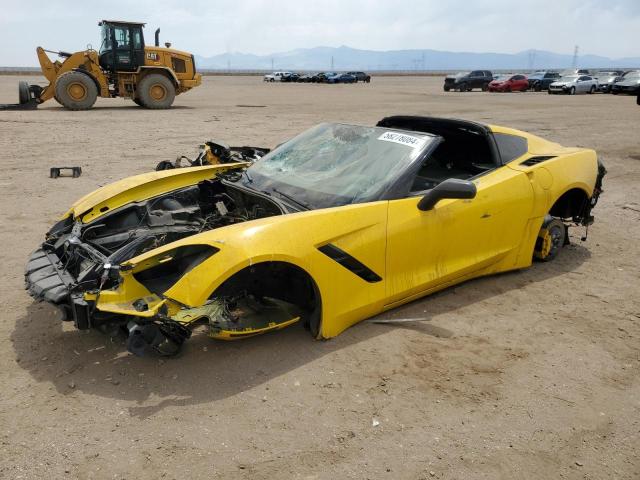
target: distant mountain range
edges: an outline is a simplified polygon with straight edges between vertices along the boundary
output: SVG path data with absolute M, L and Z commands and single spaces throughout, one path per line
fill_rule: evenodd
M 258 55 L 239 53 L 226 53 L 208 57 L 196 56 L 197 68 L 217 70 L 327 70 L 410 71 L 414 70 L 443 71 L 471 69 L 518 70 L 547 69 L 561 69 L 571 67 L 573 62 L 573 55 L 537 50 L 529 50 L 513 54 L 497 53 L 450 52 L 426 49 L 422 50 L 403 50 L 381 51 L 363 50 L 343 46 L 337 47 L 319 47 L 293 50 L 265 55 Z M 627 68 L 640 67 L 640 57 L 633 57 L 613 59 L 594 55 L 579 55 L 577 65 L 581 68 Z

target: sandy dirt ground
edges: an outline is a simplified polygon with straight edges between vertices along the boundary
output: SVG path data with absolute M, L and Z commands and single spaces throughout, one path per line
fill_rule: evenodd
M 52 101 L 35 112 L 0 112 L 0 262 L 0 478 L 156 479 L 217 478 L 262 479 L 640 479 L 640 261 L 640 109 L 633 98 L 607 95 L 550 96 L 545 93 L 443 93 L 439 78 L 375 77 L 370 85 L 263 84 L 259 77 L 206 77 L 201 87 L 178 98 L 170 111 L 148 111 L 120 99 L 99 101 L 91 112 L 67 112 Z M 34 304 L 23 288 L 23 267 L 28 254 L 42 241 L 44 233 L 73 200 L 99 186 L 122 177 L 151 170 L 158 161 L 194 153 L 199 142 L 217 138 L 235 144 L 274 146 L 322 120 L 372 124 L 389 114 L 423 114 L 457 117 L 521 128 L 566 145 L 596 148 L 609 170 L 588 241 L 580 242 L 581 230 L 573 230 L 572 242 L 555 262 L 463 284 L 391 312 L 384 318 L 416 318 L 420 321 L 387 325 L 364 322 L 327 342 L 314 342 L 302 326 L 236 343 L 220 343 L 196 333 L 178 358 L 133 357 L 122 344 L 96 332 L 77 332 L 48 304 Z M 17 101 L 17 76 L 0 77 L 0 103 Z M 49 166 L 82 166 L 82 178 L 48 179 Z

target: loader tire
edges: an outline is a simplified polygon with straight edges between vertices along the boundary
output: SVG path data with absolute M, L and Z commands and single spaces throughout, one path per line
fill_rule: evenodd
M 55 89 L 55 96 L 64 107 L 71 110 L 86 110 L 91 108 L 94 104 L 97 98 L 98 90 L 92 78 L 83 73 L 72 71 L 64 73 L 56 80 Z
M 140 100 L 139 98 L 135 97 L 134 96 L 133 101 L 134 103 L 139 106 L 143 107 L 143 105 Z
M 30 91 L 28 82 L 24 81 L 20 81 L 18 86 L 19 96 L 19 103 L 22 104 L 28 103 L 30 99 Z
M 175 98 L 175 88 L 172 82 L 165 76 L 161 74 L 149 74 L 142 79 L 138 85 L 137 94 L 142 106 L 151 109 L 166 109 L 171 107 Z

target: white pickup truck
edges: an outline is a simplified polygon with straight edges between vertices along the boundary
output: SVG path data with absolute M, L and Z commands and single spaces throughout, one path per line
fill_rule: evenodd
M 275 72 L 271 74 L 268 74 L 263 77 L 263 81 L 267 82 L 271 82 L 282 81 L 282 78 L 290 76 L 293 73 L 286 71 L 281 71 L 279 72 Z

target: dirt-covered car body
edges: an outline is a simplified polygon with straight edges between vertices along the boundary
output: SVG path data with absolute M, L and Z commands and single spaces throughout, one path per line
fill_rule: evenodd
M 149 346 L 163 353 L 174 353 L 195 324 L 207 323 L 214 338 L 235 338 L 280 328 L 301 319 L 316 338 L 331 338 L 361 320 L 453 284 L 479 276 L 530 266 L 535 251 L 554 247 L 539 243 L 543 224 L 550 216 L 585 226 L 592 222 L 591 210 L 597 200 L 604 171 L 593 150 L 563 147 L 522 131 L 465 121 L 423 117 L 396 116 L 383 119 L 374 127 L 323 123 L 288 141 L 252 165 L 238 163 L 146 173 L 101 188 L 79 200 L 47 234 L 45 241 L 29 260 L 25 272 L 30 295 L 56 304 L 79 329 L 94 327 L 105 330 L 127 326 L 131 351 L 139 353 Z

